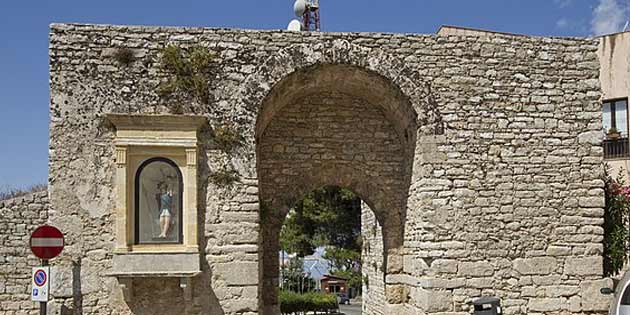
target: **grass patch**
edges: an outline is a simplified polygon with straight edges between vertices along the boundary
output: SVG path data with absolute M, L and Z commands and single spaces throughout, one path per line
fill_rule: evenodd
M 134 60 L 134 54 L 132 50 L 127 48 L 119 48 L 114 52 L 113 57 L 118 63 L 126 66 L 130 65 Z
M 240 176 L 239 176 L 238 172 L 232 169 L 223 168 L 214 172 L 210 176 L 210 180 L 216 185 L 220 187 L 231 187 L 235 182 L 239 180 Z
M 184 97 L 193 97 L 199 102 L 205 104 L 209 104 L 209 94 L 210 68 L 212 63 L 215 58 L 215 54 L 205 47 L 195 46 L 189 49 L 185 50 L 177 46 L 170 45 L 161 50 L 160 65 L 171 76 L 165 81 L 161 82 L 157 88 L 156 93 L 162 98 L 170 98 L 179 96 Z
M 239 134 L 237 130 L 231 126 L 227 125 L 223 125 L 215 128 L 214 130 L 216 142 L 221 146 L 223 150 L 229 153 L 237 147 L 241 145 L 244 140 L 241 134 Z

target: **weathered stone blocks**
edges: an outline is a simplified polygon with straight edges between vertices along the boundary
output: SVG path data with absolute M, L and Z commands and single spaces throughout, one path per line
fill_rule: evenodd
M 566 300 L 563 298 L 534 298 L 529 300 L 528 304 L 528 308 L 530 312 L 557 312 L 562 310 L 565 304 Z
M 523 275 L 542 275 L 551 274 L 555 272 L 557 268 L 557 262 L 555 258 L 551 257 L 536 257 L 534 258 L 526 258 L 524 259 L 520 258 L 514 260 L 514 269 L 518 272 Z
M 596 276 L 601 274 L 603 269 L 603 260 L 601 256 L 593 256 L 589 257 L 583 257 L 567 258 L 565 262 L 564 271 L 565 274 L 575 276 Z
M 275 277 L 260 278 L 278 266 L 262 259 L 265 249 L 277 263 L 277 252 L 264 241 L 269 211 L 287 209 L 264 208 L 271 203 L 288 207 L 305 193 L 322 185 L 335 184 L 357 190 L 383 225 L 370 232 L 373 252 L 364 254 L 369 282 L 367 314 L 468 314 L 470 299 L 487 294 L 498 295 L 505 303 L 506 314 L 604 314 L 605 300 L 592 300 L 592 308 L 584 301 L 601 279 L 602 193 L 600 132 L 601 128 L 596 41 L 587 40 L 494 35 L 489 37 L 338 33 L 301 33 L 183 28 L 52 25 L 50 40 L 51 100 L 50 160 L 51 220 L 71 228 L 67 253 L 75 258 L 90 255 L 89 260 L 102 266 L 102 274 L 111 269 L 113 177 L 115 170 L 111 128 L 101 121 L 105 113 L 168 113 L 172 104 L 156 95 L 155 88 L 166 75 L 158 62 L 160 48 L 169 44 L 207 47 L 217 54 L 209 90 L 211 104 L 183 101 L 183 114 L 207 116 L 211 125 L 200 133 L 199 180 L 199 212 L 202 274 L 194 281 L 190 313 L 251 314 L 276 307 L 260 282 L 273 286 Z M 137 314 L 151 312 L 151 299 L 143 295 L 138 305 L 111 301 L 118 291 L 113 285 L 83 294 L 83 313 Z M 213 125 L 233 124 L 243 137 L 243 145 L 230 154 L 220 151 L 211 132 Z M 227 166 L 237 171 L 240 178 L 227 188 L 207 181 L 213 172 Z M 183 297 L 177 283 L 164 285 L 164 303 L 182 306 Z M 123 67 L 110 57 L 116 48 L 132 49 L 136 61 Z M 3 292 L 24 292 L 17 279 L 8 282 Z M 311 75 L 331 65 L 345 69 L 321 76 Z M 10 253 L 0 267 L 14 268 L 15 254 Z M 13 249 L 24 240 L 2 240 Z M 143 290 L 155 288 L 158 283 L 147 280 Z M 0 302 L 9 309 L 19 309 L 20 304 Z M 86 289 L 97 280 L 82 277 Z M 54 302 L 71 306 L 70 298 Z
M 490 276 L 494 274 L 494 268 L 489 262 L 485 261 L 481 261 L 479 262 L 462 262 L 458 264 L 458 275 L 463 276 L 479 277 Z
M 610 303 L 614 301 L 612 296 L 602 294 L 600 290 L 603 288 L 613 288 L 613 283 L 612 279 L 601 279 L 603 280 L 585 281 L 580 284 L 581 307 L 582 311 L 603 312 L 608 311 L 610 307 Z
M 242 286 L 247 285 L 257 285 L 259 281 L 258 276 L 258 262 L 230 262 L 228 263 L 219 263 L 215 265 L 215 275 L 225 280 L 226 284 Z
M 412 290 L 411 295 L 412 302 L 419 307 L 421 311 L 428 313 L 445 312 L 453 311 L 452 293 L 446 290 L 428 289 L 417 288 Z
M 39 259 L 33 256 L 28 245 L 30 234 L 37 227 L 47 222 L 49 207 L 48 193 L 46 191 L 30 193 L 29 195 L 0 201 L 0 312 L 10 314 L 21 314 L 33 312 L 37 309 L 37 305 L 30 302 L 31 268 L 39 264 Z M 55 288 L 57 284 L 53 282 L 52 290 L 56 296 Z

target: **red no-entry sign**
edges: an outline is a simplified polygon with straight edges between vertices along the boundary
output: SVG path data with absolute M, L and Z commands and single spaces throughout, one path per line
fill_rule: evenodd
M 30 247 L 34 255 L 42 259 L 47 260 L 58 256 L 62 251 L 64 247 L 64 238 L 63 233 L 53 226 L 44 225 L 39 227 L 31 234 L 30 243 Z

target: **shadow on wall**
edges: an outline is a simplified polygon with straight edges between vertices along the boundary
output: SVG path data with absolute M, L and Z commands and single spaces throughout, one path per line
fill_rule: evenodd
M 179 280 L 176 278 L 144 278 L 140 281 L 134 281 L 134 294 L 132 300 L 129 304 L 129 308 L 133 314 L 140 315 L 169 314 L 185 314 L 185 303 L 183 293 L 179 285 Z
M 199 139 L 203 142 L 199 143 L 201 153 L 198 157 L 198 169 L 200 182 L 197 186 L 199 189 L 198 208 L 198 222 L 205 222 L 209 221 L 207 211 L 208 207 L 207 202 L 209 179 L 211 175 L 207 152 L 217 149 L 217 145 L 212 141 L 213 137 L 210 128 L 202 128 Z M 202 274 L 194 279 L 193 284 L 193 296 L 201 296 L 200 301 L 201 314 L 211 314 L 224 315 L 225 313 L 220 304 L 212 285 L 212 270 L 205 254 L 201 254 L 201 267 Z M 205 229 L 205 224 L 198 224 L 198 234 L 200 238 L 199 245 L 204 252 L 207 247 L 208 241 Z
M 202 259 L 202 265 L 201 267 L 203 272 L 201 276 L 193 283 L 198 284 L 195 288 L 201 287 L 202 288 L 199 293 L 201 296 L 201 314 L 209 314 L 224 315 L 225 313 L 220 304 L 219 300 L 214 291 L 211 285 L 212 281 L 212 275 L 211 270 L 208 263 L 205 259 Z
M 83 315 L 83 296 L 81 288 L 81 257 L 76 261 L 72 261 L 72 307 L 68 307 L 67 305 L 62 305 L 60 311 L 61 315 Z
M 140 281 L 134 282 L 134 295 L 132 301 L 128 303 L 129 308 L 132 314 L 139 315 L 172 314 L 204 314 L 223 315 L 225 314 L 211 285 L 212 276 L 207 262 L 203 259 L 202 264 L 203 273 L 192 281 L 194 297 L 192 301 L 186 301 L 184 295 L 184 291 L 180 286 L 180 282 L 179 278 L 144 278 Z

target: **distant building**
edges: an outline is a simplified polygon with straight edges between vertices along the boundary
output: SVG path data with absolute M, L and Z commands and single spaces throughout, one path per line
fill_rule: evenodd
M 630 177 L 630 156 L 628 102 L 628 97 L 630 93 L 630 52 L 630 32 L 622 32 L 601 37 L 598 53 L 600 61 L 600 78 L 602 93 L 603 128 L 602 132 L 605 136 L 603 144 L 604 158 L 610 168 L 611 175 L 616 176 L 621 174 L 628 184 Z
M 320 247 L 316 249 L 314 254 L 304 258 L 304 263 L 303 268 L 305 273 L 306 273 L 315 281 L 317 290 L 322 290 L 321 282 L 325 275 L 330 274 L 331 266 L 330 262 L 322 257 L 325 252 L 325 247 Z
M 321 286 L 324 292 L 336 294 L 340 293 L 347 294 L 348 292 L 347 278 L 330 275 L 325 275 L 321 280 Z
M 303 270 L 304 274 L 315 281 L 316 285 L 316 290 L 322 290 L 321 282 L 325 275 L 330 274 L 331 266 L 329 261 L 323 258 L 325 251 L 325 247 L 322 246 L 317 248 L 313 254 L 303 258 Z M 283 251 L 280 251 L 279 255 L 280 267 L 281 268 L 288 266 L 290 260 L 296 257 L 296 254 L 290 254 Z

